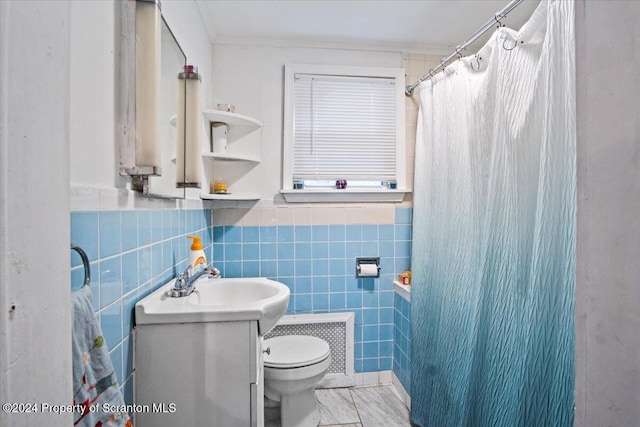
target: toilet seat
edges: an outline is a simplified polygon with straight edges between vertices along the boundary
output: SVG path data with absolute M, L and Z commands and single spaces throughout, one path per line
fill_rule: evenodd
M 291 335 L 271 338 L 264 341 L 263 348 L 270 348 L 269 354 L 264 353 L 264 368 L 287 369 L 294 369 L 317 364 L 327 359 L 330 355 L 330 346 L 322 339 L 310 336 Z

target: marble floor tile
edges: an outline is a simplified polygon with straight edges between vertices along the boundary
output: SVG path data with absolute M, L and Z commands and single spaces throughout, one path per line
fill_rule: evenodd
M 343 424 L 354 423 L 359 423 L 360 419 L 353 401 L 353 398 L 348 388 L 341 388 L 339 389 L 320 389 L 316 390 L 316 396 L 318 400 L 321 418 L 320 425 L 323 426 Z
M 363 427 L 410 427 L 409 412 L 389 386 L 371 387 L 355 388 L 351 390 Z
M 391 386 L 370 386 L 372 387 L 325 389 L 316 390 L 321 418 L 319 427 L 410 427 L 409 412 Z M 265 407 L 265 427 L 280 427 L 279 405 L 278 407 Z

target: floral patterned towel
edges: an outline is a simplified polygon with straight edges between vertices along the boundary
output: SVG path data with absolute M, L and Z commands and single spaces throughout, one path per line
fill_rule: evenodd
M 132 423 L 125 409 L 124 402 L 110 358 L 108 349 L 93 309 L 91 290 L 87 284 L 80 289 L 72 293 L 72 347 L 74 407 L 74 425 L 90 427 L 113 426 L 122 426 L 131 427 Z

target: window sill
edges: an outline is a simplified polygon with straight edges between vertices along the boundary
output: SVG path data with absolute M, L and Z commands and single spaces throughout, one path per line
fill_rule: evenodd
M 330 202 L 344 203 L 351 202 L 357 203 L 368 202 L 402 202 L 405 195 L 411 193 L 411 190 L 405 189 L 397 189 L 393 190 L 387 189 L 348 189 L 320 189 L 280 190 L 280 192 L 288 203 L 310 203 L 319 202 L 323 203 Z

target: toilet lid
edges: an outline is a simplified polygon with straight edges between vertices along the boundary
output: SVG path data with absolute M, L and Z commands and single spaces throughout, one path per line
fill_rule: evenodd
M 328 357 L 330 353 L 330 349 L 328 343 L 322 339 L 310 336 L 304 336 L 293 335 L 289 336 L 281 336 L 268 339 L 264 341 L 263 350 L 270 349 L 270 354 L 264 353 L 264 365 L 269 367 L 280 368 L 290 368 L 301 367 L 311 365 L 322 361 Z

